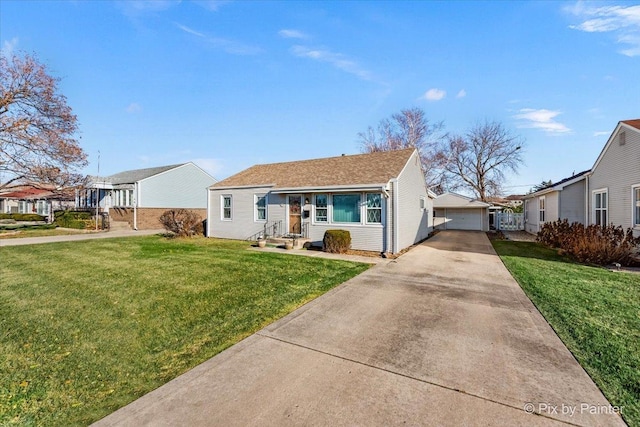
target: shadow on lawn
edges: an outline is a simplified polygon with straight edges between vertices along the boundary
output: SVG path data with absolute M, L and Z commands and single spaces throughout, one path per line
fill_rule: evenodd
M 550 249 L 537 242 L 522 242 L 514 241 L 492 240 L 492 244 L 499 256 L 509 256 L 544 260 L 548 261 L 552 261 L 570 264 L 578 264 L 569 257 L 560 255 L 556 250 Z

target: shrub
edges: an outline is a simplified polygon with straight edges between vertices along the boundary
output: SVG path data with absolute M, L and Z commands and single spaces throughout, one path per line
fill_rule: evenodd
M 15 224 L 0 225 L 0 230 L 34 230 L 53 229 L 57 228 L 55 224 L 29 224 L 25 225 L 24 223 L 13 223 Z
M 579 223 L 573 223 L 569 225 L 567 220 L 563 220 L 544 224 L 537 236 L 537 240 L 546 246 L 560 249 L 579 262 L 584 263 L 602 265 L 617 263 L 628 265 L 633 263 L 632 257 L 640 247 L 640 238 L 634 238 L 632 228 L 625 230 L 620 226 L 610 225 L 606 226 L 590 225 L 586 227 Z
M 200 234 L 203 234 L 203 226 L 201 217 L 195 213 L 191 211 L 183 209 L 166 210 L 159 218 L 160 221 L 166 230 L 180 237 L 189 237 Z
M 54 214 L 54 223 L 60 227 L 78 229 L 90 229 L 95 228 L 95 222 L 91 212 L 83 211 L 56 211 Z
M 323 240 L 323 251 L 331 253 L 345 253 L 351 246 L 351 239 L 350 232 L 346 230 L 327 230 L 324 235 Z
M 42 216 L 37 214 L 19 213 L 13 213 L 9 214 L 0 214 L 0 219 L 12 219 L 18 221 L 46 221 L 46 218 Z

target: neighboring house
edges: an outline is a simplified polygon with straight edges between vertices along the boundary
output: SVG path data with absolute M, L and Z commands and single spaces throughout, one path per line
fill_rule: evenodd
M 491 204 L 467 197 L 459 194 L 449 192 L 438 196 L 433 202 L 435 215 L 434 224 L 437 229 L 448 230 L 464 230 L 489 231 L 489 209 L 492 205 Z
M 634 236 L 640 236 L 640 119 L 622 121 L 618 123 L 592 168 L 591 172 L 587 178 L 588 187 L 587 212 L 589 224 L 612 224 L 634 229 Z
M 91 177 L 90 182 L 76 197 L 76 208 L 95 209 L 109 213 L 111 221 L 125 221 L 134 229 L 153 229 L 162 227 L 158 219 L 163 212 L 169 209 L 183 208 L 196 212 L 204 219 L 206 215 L 207 199 L 207 188 L 216 182 L 214 178 L 190 161 L 188 163 L 126 171 L 106 177 Z
M 52 221 L 53 211 L 71 208 L 74 206 L 74 197 L 67 192 L 54 191 L 53 189 L 39 188 L 29 185 L 21 185 L 5 189 L 0 194 L 0 213 L 34 213 L 46 217 L 48 221 Z
M 564 179 L 554 184 L 549 185 L 529 194 L 523 196 L 524 201 L 525 231 L 536 234 L 544 223 L 567 219 L 569 223 L 577 222 L 585 224 L 585 198 L 587 177 L 589 169 Z
M 427 190 L 418 152 L 412 148 L 402 150 L 261 165 L 254 166 L 217 183 L 210 187 L 207 222 L 207 236 L 236 239 L 255 239 L 266 230 L 268 235 L 294 235 L 308 238 L 315 245 L 320 245 L 327 229 L 341 229 L 350 231 L 353 249 L 396 253 L 426 238 L 432 230 L 432 198 L 436 196 Z

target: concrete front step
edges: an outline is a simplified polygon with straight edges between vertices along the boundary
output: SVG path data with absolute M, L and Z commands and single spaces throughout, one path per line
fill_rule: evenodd
M 110 230 L 112 231 L 131 230 L 131 228 L 128 222 L 124 221 L 111 221 L 110 224 Z

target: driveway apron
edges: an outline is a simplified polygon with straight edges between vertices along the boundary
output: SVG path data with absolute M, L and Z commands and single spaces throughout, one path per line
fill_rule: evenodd
M 345 425 L 579 425 L 584 426 L 625 425 L 619 416 L 611 411 L 606 399 L 515 282 L 493 250 L 484 232 L 444 231 L 416 247 L 392 263 L 377 265 L 172 381 L 95 424 L 99 426 L 182 425 L 200 426 L 219 425 Z

